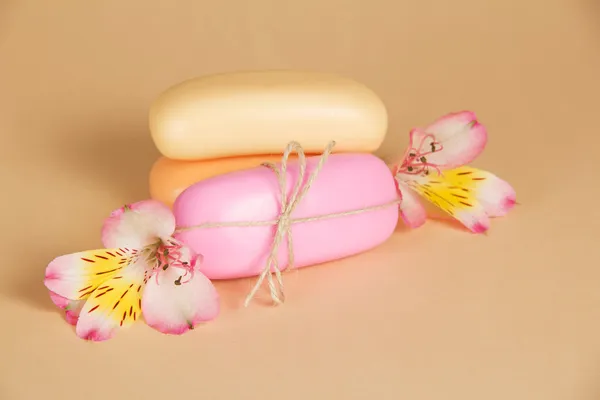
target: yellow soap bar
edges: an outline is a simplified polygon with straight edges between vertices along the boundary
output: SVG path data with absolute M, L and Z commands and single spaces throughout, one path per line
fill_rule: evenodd
M 188 161 L 174 160 L 164 157 L 160 157 L 152 166 L 149 176 L 149 188 L 151 198 L 162 202 L 171 207 L 179 194 L 188 187 L 195 183 L 211 177 L 240 170 L 252 168 L 260 165 L 265 162 L 277 163 L 281 161 L 283 155 L 262 155 L 238 157 L 233 157 L 218 159 L 194 161 Z M 290 155 L 289 160 L 295 159 L 296 155 Z
M 337 141 L 335 152 L 371 152 L 378 149 L 385 137 L 388 121 L 386 108 L 380 98 L 371 90 L 364 85 L 351 79 L 334 74 L 292 71 L 258 71 L 230 73 L 206 76 L 182 82 L 159 95 L 150 108 L 149 122 L 152 138 L 159 151 L 168 158 L 183 160 L 197 160 L 246 155 L 281 153 L 289 142 L 294 140 L 300 143 L 306 152 L 321 153 L 331 139 Z

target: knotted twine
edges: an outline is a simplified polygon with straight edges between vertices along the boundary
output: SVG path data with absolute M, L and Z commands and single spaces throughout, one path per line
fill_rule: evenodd
M 292 141 L 286 146 L 279 169 L 274 163 L 267 162 L 260 165 L 270 168 L 276 175 L 278 182 L 280 194 L 280 213 L 277 219 L 265 221 L 252 221 L 207 223 L 186 227 L 178 227 L 175 232 L 182 232 L 197 229 L 203 229 L 225 227 L 245 227 L 272 226 L 276 227 L 270 252 L 264 267 L 257 281 L 245 300 L 244 306 L 247 307 L 266 278 L 268 282 L 271 297 L 275 304 L 281 304 L 285 301 L 284 286 L 278 259 L 279 248 L 283 240 L 287 237 L 288 257 L 288 268 L 293 268 L 294 261 L 293 238 L 291 231 L 291 225 L 297 223 L 304 223 L 354 215 L 387 208 L 399 204 L 402 199 L 397 199 L 384 204 L 372 206 L 354 210 L 302 218 L 290 218 L 293 212 L 297 206 L 308 192 L 327 159 L 335 146 L 335 141 L 330 141 L 321 155 L 318 163 L 304 183 L 304 179 L 306 172 L 306 157 L 303 149 L 298 142 Z M 287 165 L 289 156 L 292 152 L 297 152 L 299 169 L 298 177 L 289 198 L 286 196 L 287 180 Z

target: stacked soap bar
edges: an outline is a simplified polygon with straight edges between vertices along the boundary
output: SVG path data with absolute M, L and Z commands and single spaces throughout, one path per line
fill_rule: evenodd
M 150 174 L 150 196 L 171 206 L 179 228 L 175 237 L 204 257 L 200 269 L 209 279 L 226 279 L 260 275 L 273 269 L 282 270 L 292 263 L 297 267 L 317 264 L 364 252 L 384 242 L 394 231 L 398 218 L 396 185 L 388 165 L 371 153 L 381 145 L 387 129 L 387 113 L 384 104 L 370 89 L 355 81 L 331 74 L 284 71 L 267 71 L 223 74 L 189 80 L 173 87 L 161 94 L 151 107 L 150 122 L 152 137 L 162 156 L 154 165 Z M 284 162 L 281 153 L 299 143 L 306 157 L 305 162 L 292 155 Z M 326 158 L 332 141 L 336 142 L 333 153 Z M 260 165 L 266 162 L 272 163 L 271 169 Z M 286 209 L 290 210 L 287 218 L 281 218 Z M 287 201 L 294 203 L 293 209 L 288 207 Z
M 279 162 L 286 145 L 291 141 L 299 142 L 307 155 L 320 154 L 331 140 L 336 140 L 335 153 L 346 152 L 370 153 L 381 145 L 387 131 L 387 113 L 384 104 L 376 94 L 364 85 L 353 80 L 333 74 L 292 71 L 263 71 L 220 74 L 188 80 L 172 87 L 161 94 L 152 105 L 150 112 L 150 130 L 155 144 L 162 155 L 154 164 L 150 173 L 150 196 L 172 207 L 176 197 L 184 190 L 196 182 L 226 173 L 254 167 L 266 162 Z

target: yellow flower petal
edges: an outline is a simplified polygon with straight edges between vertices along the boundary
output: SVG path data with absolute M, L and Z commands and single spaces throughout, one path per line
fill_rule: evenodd
M 114 249 L 104 249 L 87 251 L 60 256 L 53 260 L 46 268 L 45 285 L 51 291 L 70 300 L 78 300 L 86 298 L 104 282 L 110 279 L 137 259 L 137 250 L 125 248 L 116 248 Z
M 478 233 L 485 232 L 489 227 L 489 218 L 506 214 L 515 205 L 516 197 L 514 190 L 509 184 L 489 172 L 467 166 L 458 168 L 443 171 L 442 175 L 435 172 L 425 175 L 409 175 L 399 174 L 404 183 L 440 209 L 457 219 L 473 232 Z

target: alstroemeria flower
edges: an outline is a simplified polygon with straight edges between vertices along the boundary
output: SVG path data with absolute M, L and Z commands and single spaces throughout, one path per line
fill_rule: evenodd
M 66 310 L 67 320 L 76 326 L 76 335 L 87 340 L 100 341 L 111 338 L 119 328 L 129 326 L 143 315 L 145 323 L 163 333 L 172 334 L 182 334 L 200 323 L 215 318 L 219 312 L 219 300 L 216 290 L 210 281 L 198 269 L 201 258 L 172 237 L 175 230 L 175 219 L 168 207 L 157 201 L 151 200 L 135 203 L 113 211 L 103 224 L 102 239 L 105 249 L 87 251 L 60 256 L 52 261 L 46 268 L 45 284 L 55 305 Z
M 425 222 L 427 215 L 426 210 L 419 200 L 419 195 L 462 223 L 474 233 L 486 232 L 490 224 L 490 217 L 503 216 L 516 204 L 516 195 L 514 189 L 506 182 L 491 173 L 464 165 L 473 161 L 483 150 L 487 141 L 487 130 L 478 122 L 475 113 L 464 111 L 446 115 L 424 129 L 413 129 L 410 133 L 410 144 L 401 161 L 394 166 L 394 173 L 402 199 L 400 210 L 401 216 L 406 224 L 411 227 L 419 227 Z

